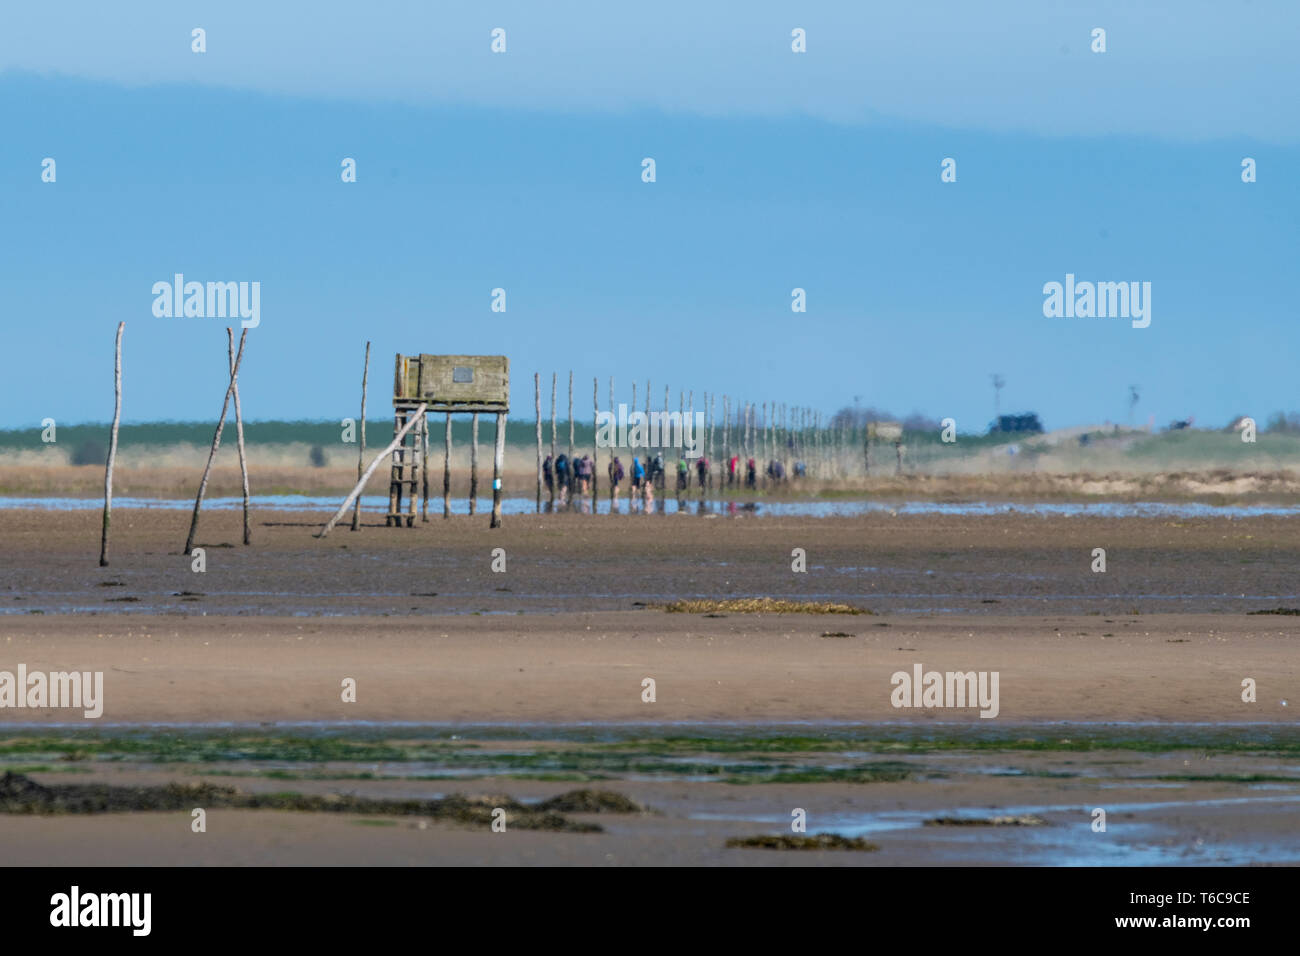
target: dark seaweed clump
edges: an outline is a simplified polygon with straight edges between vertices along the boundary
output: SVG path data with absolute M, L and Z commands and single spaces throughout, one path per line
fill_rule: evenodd
M 877 845 L 867 842 L 863 837 L 847 838 L 837 834 L 816 834 L 811 836 L 803 835 L 767 835 L 739 838 L 731 838 L 726 841 L 726 848 L 747 848 L 777 850 L 832 850 L 875 851 L 879 849 Z
M 1040 817 L 1031 814 L 1014 816 L 999 816 L 984 818 L 956 817 L 942 817 L 924 820 L 924 826 L 1039 826 L 1046 825 L 1046 821 Z
M 581 790 L 559 795 L 533 807 L 506 797 L 471 797 L 455 794 L 439 800 L 388 800 L 336 794 L 314 795 L 295 793 L 250 793 L 219 785 L 174 783 L 158 786 L 116 786 L 100 783 L 43 785 L 22 774 L 7 772 L 0 780 L 0 812 L 19 814 L 91 814 L 121 812 L 190 810 L 195 807 L 213 808 L 264 809 L 425 817 L 470 825 L 490 826 L 494 808 L 504 808 L 508 825 L 516 828 L 576 832 L 601 832 L 601 826 L 567 819 L 561 812 L 639 812 L 644 808 L 619 794 L 603 791 Z
M 581 789 L 561 794 L 537 804 L 534 809 L 546 812 L 569 813 L 614 813 L 627 814 L 644 812 L 645 808 L 623 795 L 612 791 Z

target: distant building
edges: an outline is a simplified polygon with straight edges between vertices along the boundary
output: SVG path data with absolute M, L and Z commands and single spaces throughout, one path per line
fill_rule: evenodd
M 1036 413 L 1024 413 L 1016 415 L 1001 415 L 990 425 L 989 434 L 1038 434 L 1043 433 L 1044 429 Z

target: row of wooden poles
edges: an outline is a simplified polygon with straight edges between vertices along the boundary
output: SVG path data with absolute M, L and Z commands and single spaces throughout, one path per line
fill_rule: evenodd
M 811 477 L 837 477 L 847 472 L 846 461 L 853 455 L 859 429 L 844 423 L 829 428 L 819 411 L 772 402 L 741 402 L 723 394 L 721 421 L 717 419 L 717 395 L 703 392 L 704 432 L 702 453 L 718 471 L 718 487 L 725 487 L 728 459 L 735 454 L 741 458 L 737 481 L 742 482 L 747 459 L 758 456 L 756 479 L 766 483 L 768 461 L 780 460 L 788 478 L 791 474 L 790 461 L 807 461 Z M 361 491 L 378 466 L 404 442 L 409 431 L 418 425 L 416 453 L 423 457 L 422 519 L 427 522 L 429 490 L 427 404 L 419 406 L 385 449 L 365 468 L 368 372 L 370 344 L 366 343 L 362 380 L 357 484 L 319 534 L 324 537 L 352 507 L 352 531 L 359 528 Z M 237 376 L 245 350 L 247 330 L 243 330 L 236 350 L 232 329 L 227 327 L 229 379 L 221 411 L 197 494 L 184 550 L 187 556 L 193 551 L 203 501 L 230 405 L 234 404 L 243 496 L 243 544 L 251 544 L 249 480 Z M 126 322 L 120 322 L 115 338 L 115 403 L 106 468 L 100 566 L 108 565 L 113 475 L 122 405 L 122 341 Z M 492 528 L 500 525 L 501 483 L 505 438 L 504 415 L 498 416 L 495 440 Z M 537 511 L 543 507 L 543 430 L 540 373 L 534 373 L 537 465 Z M 478 413 L 472 413 L 469 514 L 476 512 L 478 485 Z M 592 501 L 596 500 L 599 478 L 599 448 L 596 441 L 599 413 L 599 378 L 593 378 Z M 452 446 L 451 413 L 447 413 L 444 444 L 443 515 L 450 518 L 450 474 Z M 569 427 L 568 458 L 572 463 L 575 450 L 574 375 L 570 370 L 568 384 Z M 557 454 L 557 373 L 551 374 L 551 461 Z M 694 391 L 679 391 L 679 416 L 695 418 Z M 651 382 L 647 380 L 644 395 L 644 413 L 651 415 Z M 609 412 L 614 412 L 615 384 L 612 376 L 608 382 Z M 870 470 L 869 447 L 863 431 L 862 442 L 864 469 Z M 665 386 L 662 412 L 670 411 L 671 388 Z M 638 391 L 633 382 L 630 409 L 637 410 Z M 646 455 L 652 450 L 666 450 L 662 445 L 643 450 Z
M 748 458 L 756 458 L 756 482 L 766 486 L 768 462 L 780 460 L 786 478 L 791 478 L 793 461 L 804 461 L 810 477 L 823 479 L 849 476 L 860 453 L 864 472 L 871 470 L 866 425 L 856 426 L 843 419 L 831 425 L 820 411 L 782 403 L 741 401 L 725 394 L 721 396 L 722 416 L 717 418 L 718 395 L 702 392 L 702 411 L 705 415 L 702 453 L 709 461 L 710 483 L 716 473 L 719 488 L 726 486 L 729 458 L 739 456 L 736 483 L 743 484 Z M 537 464 L 537 509 L 541 511 L 544 483 L 542 388 L 540 373 L 534 373 Z M 592 501 L 597 498 L 600 456 L 597 442 L 600 390 L 599 378 L 593 378 Z M 586 453 L 575 445 L 574 373 L 568 372 L 568 456 L 571 476 L 575 451 Z M 553 464 L 558 453 L 557 430 L 558 373 L 552 373 L 550 412 L 550 456 Z M 695 419 L 694 390 L 679 390 L 678 417 Z M 666 445 L 652 445 L 646 448 L 626 450 L 631 455 L 671 450 Z M 644 412 L 648 419 L 651 413 L 651 380 L 645 381 Z M 608 383 L 609 412 L 615 413 L 615 380 L 611 376 Z M 638 411 L 638 383 L 632 382 L 630 411 Z M 662 413 L 670 413 L 671 387 L 665 385 Z M 901 470 L 901 446 L 898 451 Z

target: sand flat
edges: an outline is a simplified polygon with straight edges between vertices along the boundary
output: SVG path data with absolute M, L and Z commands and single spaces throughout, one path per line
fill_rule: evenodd
M 16 615 L 0 618 L 0 668 L 104 671 L 104 722 L 333 721 L 513 722 L 753 720 L 970 720 L 994 725 L 999 721 L 1286 721 L 1295 710 L 1280 703 L 1300 687 L 1299 637 L 1289 619 L 1268 616 L 1144 615 L 1125 618 L 995 616 L 930 618 L 822 615 L 731 615 L 721 618 L 641 610 L 582 614 L 324 618 Z M 893 708 L 891 674 L 920 662 L 926 670 L 1000 672 L 1000 714 L 992 720 L 978 718 L 976 710 Z M 5 709 L 0 721 L 36 723 L 82 719 L 68 711 Z M 1241 680 L 1251 676 L 1258 682 L 1258 702 L 1242 703 Z M 341 701 L 342 679 L 357 680 L 357 702 Z M 656 680 L 656 702 L 642 702 L 642 680 Z M 822 637 L 829 629 L 852 637 Z

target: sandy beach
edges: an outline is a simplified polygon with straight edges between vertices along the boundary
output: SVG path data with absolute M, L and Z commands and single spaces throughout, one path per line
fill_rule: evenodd
M 939 717 L 988 723 L 1003 721 L 1247 721 L 1288 719 L 1295 707 L 1282 704 L 1300 685 L 1299 634 L 1286 618 L 1241 615 L 1023 616 L 728 615 L 721 618 L 640 610 L 583 614 L 317 618 L 104 615 L 59 617 L 15 615 L 0 618 L 0 667 L 105 672 L 103 723 L 300 721 L 513 722 L 741 721 L 928 721 Z M 992 721 L 974 712 L 891 706 L 891 675 L 920 663 L 926 670 L 1000 672 L 1000 712 Z M 69 722 L 66 712 L 12 709 L 0 715 L 8 723 Z M 1241 681 L 1250 676 L 1258 682 L 1258 702 L 1242 703 Z M 357 681 L 356 703 L 341 702 L 342 679 Z M 656 681 L 656 702 L 642 702 L 642 680 Z
M 485 516 L 436 517 L 411 529 L 387 529 L 370 516 L 361 529 L 314 538 L 323 515 L 257 511 L 251 548 L 241 546 L 238 511 L 207 511 L 198 532 L 206 570 L 180 553 L 189 518 L 185 511 L 116 510 L 110 567 L 97 567 L 98 512 L 0 509 L 0 670 L 103 672 L 103 716 L 56 708 L 4 708 L 0 760 L 12 787 L 219 785 L 249 793 L 429 800 L 452 794 L 527 804 L 589 786 L 633 800 L 643 812 L 569 815 L 592 833 L 508 829 L 506 833 L 418 815 L 212 808 L 205 837 L 178 811 L 0 815 L 0 836 L 10 863 L 762 865 L 1226 865 L 1300 862 L 1287 837 L 1300 791 L 1293 716 L 1300 679 L 1300 616 L 1272 612 L 1298 607 L 1296 518 L 1230 516 L 1123 518 L 1024 514 L 872 515 L 825 518 L 736 515 L 517 515 L 489 534 Z M 922 671 L 998 674 L 997 717 L 981 718 L 978 706 L 894 707 L 894 674 Z M 668 613 L 668 601 L 760 597 L 846 605 L 864 614 Z M 867 840 L 860 852 L 728 848 L 727 840 L 788 834 L 793 810 L 806 812 L 809 831 Z M 1090 828 L 1097 808 L 1112 814 L 1105 834 Z M 1091 571 L 1096 547 L 1107 549 L 1107 571 Z M 807 571 L 792 571 L 794 549 L 804 549 Z M 505 571 L 493 571 L 493 548 L 504 548 Z M 1242 701 L 1245 679 L 1254 680 L 1255 700 Z

